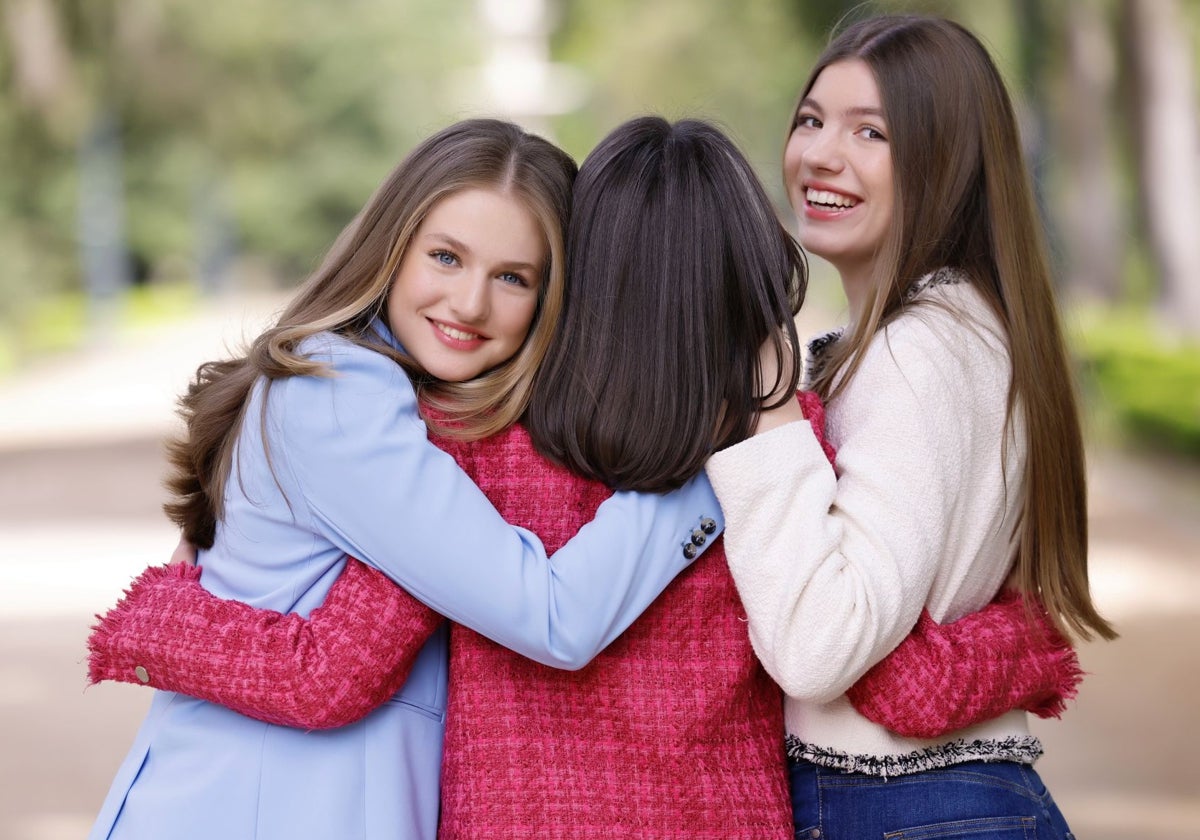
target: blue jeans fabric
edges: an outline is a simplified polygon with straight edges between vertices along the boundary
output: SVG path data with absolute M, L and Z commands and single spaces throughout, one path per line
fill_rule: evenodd
M 790 769 L 795 838 L 809 840 L 985 840 L 1074 840 L 1066 822 L 1037 773 L 1030 767 L 1012 762 L 971 762 L 912 774 L 885 778 L 824 768 L 805 761 L 791 760 Z

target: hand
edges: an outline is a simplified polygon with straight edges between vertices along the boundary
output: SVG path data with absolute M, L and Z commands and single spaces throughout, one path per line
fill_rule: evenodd
M 197 548 L 185 538 L 182 537 L 173 552 L 168 565 L 172 566 L 177 565 L 187 565 L 192 566 L 196 565 L 197 559 Z

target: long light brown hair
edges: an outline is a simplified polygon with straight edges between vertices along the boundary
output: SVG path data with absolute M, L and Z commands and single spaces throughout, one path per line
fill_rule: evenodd
M 1007 402 L 1007 424 L 1010 430 L 1019 410 L 1028 439 L 1023 508 L 1019 526 L 1016 578 L 1021 590 L 1038 594 L 1057 626 L 1084 638 L 1117 636 L 1092 603 L 1087 581 L 1087 526 L 1085 465 L 1077 397 L 1051 282 L 1049 264 L 1010 97 L 988 52 L 974 35 L 954 22 L 927 16 L 880 16 L 854 23 L 836 36 L 818 60 L 801 95 L 802 102 L 823 70 L 837 61 L 859 59 L 872 70 L 881 95 L 892 162 L 895 213 L 879 253 L 864 312 L 850 332 L 833 346 L 811 385 L 826 399 L 835 399 L 858 370 L 871 339 L 903 311 L 907 292 L 922 276 L 944 267 L 959 268 L 982 294 L 1004 328 L 1013 372 Z
M 256 338 L 242 357 L 202 364 L 179 405 L 187 434 L 167 444 L 171 471 L 166 484 L 173 497 L 163 508 L 190 542 L 209 548 L 222 513 L 224 489 L 231 473 L 234 448 L 252 388 L 261 376 L 268 383 L 290 376 L 329 375 L 326 366 L 296 352 L 304 338 L 327 330 L 392 358 L 408 372 L 423 403 L 436 409 L 438 431 L 453 436 L 478 440 L 517 422 L 527 405 L 537 367 L 545 355 L 561 310 L 564 284 L 563 234 L 568 218 L 576 165 L 571 158 L 552 144 L 502 120 L 475 119 L 456 123 L 421 142 L 387 177 L 362 210 L 337 239 L 323 261 L 272 326 Z M 385 312 L 391 284 L 414 232 L 434 205 L 449 195 L 470 188 L 493 189 L 514 197 L 532 212 L 545 236 L 549 257 L 539 289 L 538 306 L 527 338 L 513 358 L 467 382 L 442 382 L 425 373 L 413 359 L 384 342 L 370 325 Z

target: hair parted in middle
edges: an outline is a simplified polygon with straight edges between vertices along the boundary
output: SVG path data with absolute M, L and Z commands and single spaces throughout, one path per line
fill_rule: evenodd
M 893 171 L 893 219 L 877 260 L 865 311 L 849 333 L 835 344 L 810 387 L 832 401 L 853 377 L 873 337 L 908 307 L 907 292 L 921 277 L 944 267 L 960 269 L 984 298 L 1004 329 L 1012 374 L 1007 407 L 1009 429 L 1018 417 L 1029 442 L 1016 571 L 1022 591 L 1037 593 L 1060 628 L 1087 637 L 1113 638 L 1116 632 L 1096 610 L 1088 593 L 1086 483 L 1078 402 L 1052 284 L 1049 260 L 1013 107 L 1002 78 L 986 48 L 973 33 L 953 21 L 926 15 L 883 15 L 854 22 L 836 35 L 817 61 L 797 101 L 804 102 L 821 71 L 838 61 L 861 60 L 872 70 L 882 102 Z
M 203 364 L 179 404 L 186 435 L 167 444 L 172 473 L 166 482 L 173 499 L 163 507 L 188 540 L 203 549 L 212 543 L 244 410 L 255 382 L 304 375 L 328 375 L 325 366 L 297 352 L 302 340 L 327 330 L 392 358 L 409 373 L 423 403 L 435 409 L 433 424 L 449 436 L 475 439 L 492 434 L 517 421 L 528 403 L 536 370 L 546 352 L 562 306 L 564 279 L 564 238 L 577 166 L 564 151 L 512 123 L 491 119 L 470 119 L 453 124 L 422 141 L 392 171 L 345 230 L 272 327 L 260 334 L 241 357 Z M 539 288 L 538 306 L 526 341 L 511 360 L 464 383 L 441 382 L 427 375 L 412 358 L 386 344 L 371 325 L 385 314 L 389 292 L 411 238 L 434 204 L 453 194 L 474 188 L 494 190 L 513 197 L 528 208 L 545 236 L 549 257 Z
M 758 356 L 764 341 L 797 343 L 794 321 L 806 289 L 807 267 L 802 251 L 782 225 L 752 168 L 733 142 L 714 126 L 699 120 L 668 121 L 650 115 L 628 121 L 609 134 L 582 163 L 577 180 L 567 245 L 569 277 L 559 331 L 537 379 L 526 422 L 537 448 L 549 458 L 618 489 L 665 491 L 680 485 L 700 471 L 710 453 L 748 437 L 764 404 L 763 394 L 779 393 L 775 383 L 760 383 Z M 792 372 L 785 398 L 795 392 L 798 373 Z

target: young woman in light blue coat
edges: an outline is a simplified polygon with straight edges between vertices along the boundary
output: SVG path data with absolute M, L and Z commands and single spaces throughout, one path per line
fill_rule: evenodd
M 548 666 L 578 668 L 619 635 L 702 549 L 681 550 L 703 518 L 724 527 L 720 509 L 704 476 L 667 495 L 615 494 L 578 536 L 550 558 L 533 533 L 507 525 L 451 458 L 429 443 L 419 405 L 432 405 L 454 435 L 481 438 L 515 422 L 526 405 L 531 378 L 547 347 L 563 296 L 562 238 L 576 165 L 562 151 L 506 122 L 476 119 L 454 125 L 425 141 L 393 171 L 280 318 L 241 358 L 203 365 L 182 403 L 188 435 L 172 447 L 174 501 L 167 509 L 201 549 L 202 584 L 216 595 L 283 612 L 306 614 L 321 604 L 350 554 L 376 567 L 440 613 Z M 392 701 L 356 724 L 330 731 L 309 732 L 263 723 L 195 698 L 159 691 L 89 835 L 93 838 L 434 838 L 446 683 L 445 630 L 425 644 L 405 684 Z

